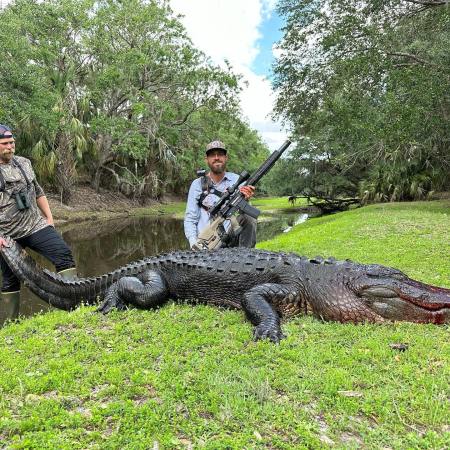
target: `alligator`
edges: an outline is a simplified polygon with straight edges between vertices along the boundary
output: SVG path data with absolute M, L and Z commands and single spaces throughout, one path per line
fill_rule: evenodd
M 145 309 L 159 307 L 170 299 L 207 304 L 243 310 L 254 327 L 254 340 L 267 339 L 278 343 L 284 336 L 281 329 L 281 320 L 303 313 L 312 314 L 324 320 L 356 323 L 367 322 L 403 321 L 442 324 L 450 322 L 450 289 L 428 285 L 411 279 L 399 270 L 375 264 L 361 264 L 348 260 L 342 261 L 317 257 L 312 259 L 291 254 L 244 248 L 226 248 L 208 252 L 179 251 L 141 259 L 101 276 L 68 280 L 53 272 L 39 268 L 14 240 L 8 239 L 8 246 L 1 250 L 2 255 L 19 279 L 33 292 L 54 307 L 70 311 L 82 303 L 92 304 L 103 298 L 98 310 L 106 314 L 113 309 L 124 309 L 131 305 Z

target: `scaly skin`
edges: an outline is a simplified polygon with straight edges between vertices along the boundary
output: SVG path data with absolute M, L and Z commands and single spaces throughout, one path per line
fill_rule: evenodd
M 69 281 L 51 272 L 39 269 L 33 260 L 22 251 L 19 245 L 8 239 L 9 246 L 2 249 L 3 256 L 19 279 L 41 298 L 55 307 L 70 310 L 82 303 L 93 303 L 101 297 L 104 301 L 99 310 L 106 314 L 113 308 L 124 309 L 128 304 L 143 308 L 151 308 L 161 305 L 170 298 L 239 309 L 243 309 L 249 319 L 255 326 L 255 339 L 267 338 L 277 343 L 283 336 L 280 326 L 280 319 L 309 312 L 325 320 L 356 323 L 365 322 L 404 321 L 441 324 L 450 322 L 450 290 L 425 284 L 411 279 L 398 270 L 378 265 L 362 265 L 354 262 L 304 258 L 296 255 L 241 248 L 222 249 L 211 252 L 177 252 L 146 258 L 99 277 Z

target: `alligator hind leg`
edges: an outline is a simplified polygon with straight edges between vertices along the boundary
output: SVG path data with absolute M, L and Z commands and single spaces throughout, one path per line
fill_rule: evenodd
M 280 318 L 278 314 L 269 302 L 272 302 L 277 299 L 286 297 L 289 293 L 288 289 L 284 286 L 276 284 L 267 283 L 260 285 L 254 287 L 245 293 L 242 305 L 247 317 L 255 327 L 254 332 L 254 340 L 268 339 L 273 342 L 277 343 L 285 337 L 282 332 L 280 324 Z
M 106 292 L 103 303 L 96 309 L 97 312 L 101 312 L 103 314 L 107 314 L 114 309 L 122 310 L 126 310 L 126 305 L 121 298 L 118 292 L 118 283 L 120 282 L 116 282 L 110 286 Z
M 169 292 L 166 281 L 159 272 L 153 271 L 147 271 L 136 277 L 123 277 L 111 286 L 107 292 L 103 303 L 97 310 L 105 315 L 113 309 L 125 309 L 126 305 L 130 304 L 142 309 L 148 309 L 156 307 L 167 301 Z

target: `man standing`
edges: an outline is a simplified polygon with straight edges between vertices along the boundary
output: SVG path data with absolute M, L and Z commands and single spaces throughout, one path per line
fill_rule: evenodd
M 49 259 L 55 266 L 56 270 L 66 278 L 73 278 L 76 274 L 75 265 L 71 251 L 60 235 L 56 231 L 53 225 L 53 219 L 49 204 L 42 188 L 38 183 L 30 161 L 20 156 L 14 156 L 15 150 L 15 141 L 11 131 L 6 125 L 0 125 L 0 248 L 7 245 L 2 236 L 7 236 L 14 239 L 23 247 L 29 247 Z M 0 323 L 7 319 L 17 318 L 20 304 L 20 282 L 0 255 L 0 264 L 3 278 L 0 299 Z
M 217 202 L 224 191 L 236 182 L 239 176 L 234 173 L 226 171 L 226 164 L 228 160 L 227 150 L 221 141 L 214 141 L 207 144 L 205 159 L 210 171 L 202 177 L 198 178 L 192 182 L 188 196 L 187 205 L 184 222 L 185 235 L 189 242 L 191 249 L 197 241 L 198 234 L 209 223 L 209 209 Z M 244 214 L 240 214 L 237 218 L 242 230 L 238 236 L 234 236 L 227 247 L 244 247 L 253 248 L 256 243 L 256 219 Z M 254 195 L 255 190 L 254 186 L 243 186 L 239 188 L 247 200 Z

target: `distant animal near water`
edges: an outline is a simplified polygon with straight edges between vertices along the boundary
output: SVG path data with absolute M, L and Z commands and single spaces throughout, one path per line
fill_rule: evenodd
M 290 206 L 294 206 L 296 203 L 297 199 L 302 198 L 299 196 L 292 195 L 288 197 L 288 202 L 292 205 Z

